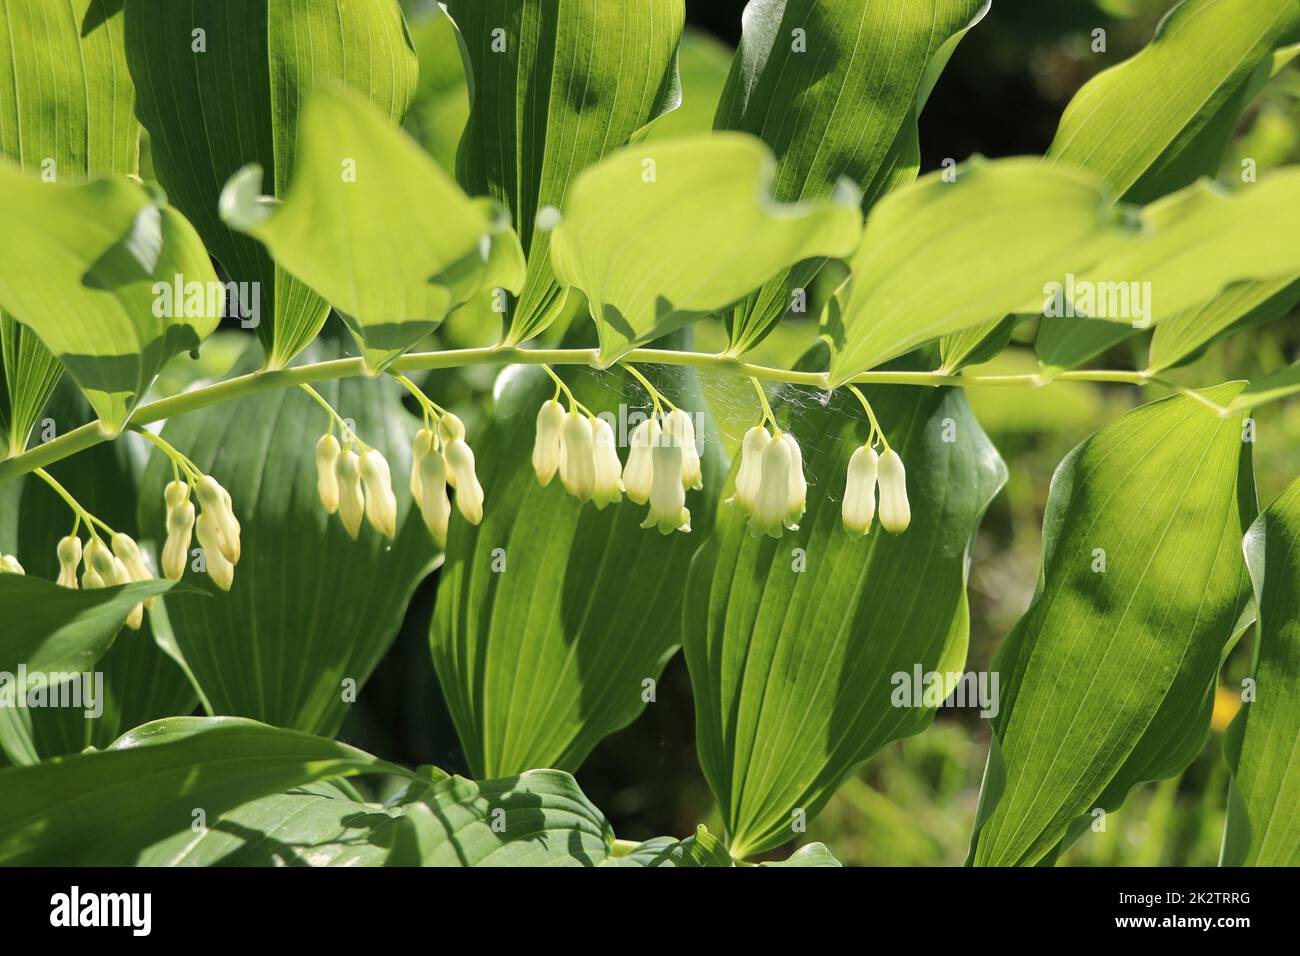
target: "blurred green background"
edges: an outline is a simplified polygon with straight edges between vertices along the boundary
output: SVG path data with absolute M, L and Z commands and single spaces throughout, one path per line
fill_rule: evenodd
M 1031 3 L 996 0 L 986 19 L 968 35 L 945 71 L 921 120 L 923 174 L 947 158 L 1044 153 L 1066 102 L 1090 76 L 1131 56 L 1149 40 L 1168 0 L 1053 0 Z M 1070 448 L 1126 410 L 1165 393 L 1159 388 L 1067 383 L 1039 390 L 969 388 L 969 401 L 1010 467 L 1010 482 L 993 504 L 976 539 L 970 585 L 972 634 L 969 669 L 981 670 L 1030 601 L 1038 571 L 1041 519 L 1053 470 Z M 842 862 L 863 865 L 957 865 L 965 856 L 990 734 L 976 712 L 944 709 L 928 731 L 887 747 L 848 780 L 802 841 L 823 840 Z M 722 829 L 694 755 L 693 707 L 684 660 L 678 654 L 659 683 L 658 698 L 634 724 L 606 739 L 576 776 L 624 840 L 690 833 L 701 820 L 717 833 Z M 1069 865 L 1213 865 L 1217 862 L 1227 784 L 1220 733 L 1237 708 L 1236 691 L 1249 666 L 1251 635 L 1246 635 L 1224 667 L 1212 734 L 1204 752 L 1181 777 L 1138 788 L 1101 832 L 1088 833 L 1061 861 Z M 436 591 L 436 575 L 418 590 L 397 643 L 373 677 L 341 736 L 388 759 L 466 770 L 431 666 L 426 633 Z M 451 169 L 468 109 L 463 72 L 452 34 L 427 1 L 406 4 L 421 62 L 420 88 L 406 127 L 440 163 Z M 708 131 L 740 25 L 741 0 L 686 0 L 690 27 L 682 52 L 683 107 L 660 122 L 653 137 Z M 1280 74 L 1248 109 L 1224 164 L 1225 182 L 1249 155 L 1261 170 L 1300 159 L 1300 72 L 1293 67 Z M 1234 336 L 1171 376 L 1183 384 L 1204 385 L 1274 372 L 1295 359 L 1300 336 L 1295 315 L 1269 326 Z M 1300 400 L 1270 405 L 1258 413 L 1255 467 L 1260 501 L 1266 505 L 1300 472 Z M 483 415 L 495 370 L 474 368 L 431 374 L 424 384 L 436 399 L 461 414 L 473 432 Z M 244 333 L 219 332 L 200 359 L 175 362 L 159 386 L 164 393 L 225 372 L 245 344 Z M 428 344 L 429 349 L 485 345 L 498 340 L 499 316 L 473 303 L 451 319 Z M 786 323 L 757 349 L 754 361 L 788 367 L 815 340 L 817 324 L 813 318 Z M 731 442 L 748 426 L 752 408 L 736 398 L 734 381 L 705 381 L 713 412 Z M 1013 346 L 980 372 L 1034 371 L 1033 324 L 1019 328 Z M 1089 363 L 1094 367 L 1143 368 L 1148 332 Z M 696 330 L 697 349 L 722 349 L 726 338 L 718 323 L 704 322 Z M 1092 52 L 1092 32 L 1106 30 L 1106 52 Z M 829 273 L 821 283 L 822 297 L 835 278 Z

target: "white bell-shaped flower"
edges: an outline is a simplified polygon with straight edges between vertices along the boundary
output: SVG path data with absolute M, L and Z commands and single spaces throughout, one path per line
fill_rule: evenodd
M 540 484 L 544 487 L 550 483 L 561 463 L 562 443 L 562 434 L 566 419 L 565 413 L 561 404 L 554 400 L 547 400 L 540 408 L 537 416 L 535 441 L 532 456 L 532 464 Z
M 60 566 L 60 571 L 57 584 L 66 588 L 74 589 L 78 588 L 77 575 L 77 570 L 82 558 L 83 550 L 80 539 L 74 535 L 69 535 L 61 539 L 57 546 L 57 554 Z
M 637 505 L 644 505 L 649 499 L 652 491 L 653 479 L 653 463 L 652 448 L 660 443 L 662 431 L 659 422 L 654 418 L 649 418 L 636 426 L 630 434 L 628 459 L 622 473 L 623 486 L 628 498 Z
M 562 448 L 559 469 L 561 480 L 566 490 L 575 497 L 584 502 L 591 498 L 595 483 L 594 438 L 592 423 L 576 410 L 571 410 L 566 416 L 562 432 Z
M 443 453 L 446 466 L 448 483 L 456 490 L 456 507 L 464 518 L 472 524 L 477 525 L 483 520 L 484 493 L 475 471 L 475 460 L 471 447 L 462 438 L 454 438 L 446 442 Z
M 741 462 L 737 473 L 734 495 L 727 501 L 737 504 L 747 512 L 752 512 L 755 506 L 760 485 L 763 453 L 772 440 L 771 434 L 762 425 L 756 425 L 748 430 L 742 439 Z
M 177 480 L 168 484 L 165 489 L 165 499 L 167 507 L 167 535 L 162 554 L 161 563 L 164 576 L 171 581 L 181 581 L 189 556 L 189 549 L 195 521 L 195 508 L 189 497 L 189 488 L 186 482 Z
M 233 583 L 234 571 L 234 564 L 227 559 L 220 546 L 221 531 L 218 519 L 214 512 L 204 508 L 199 514 L 196 523 L 195 530 L 199 543 L 203 550 L 207 573 L 222 590 L 229 591 Z
M 361 455 L 360 472 L 364 488 L 366 518 L 374 529 L 391 540 L 396 535 L 396 499 L 391 484 L 391 473 L 387 461 L 380 452 L 372 448 Z
M 457 416 L 450 412 L 445 412 L 438 421 L 438 434 L 441 441 L 445 443 L 455 440 L 464 440 L 466 432 L 463 421 Z
M 864 445 L 858 448 L 851 457 L 848 465 L 846 484 L 842 508 L 842 520 L 845 528 L 851 535 L 863 536 L 868 533 L 874 517 L 876 505 L 876 488 L 878 468 L 878 454 L 869 446 Z
M 696 444 L 696 437 L 691 415 L 680 408 L 675 408 L 665 417 L 664 431 L 671 443 L 679 445 L 683 452 L 683 464 L 682 479 L 685 487 L 696 490 L 703 489 L 701 463 Z
M 317 443 L 315 453 L 318 483 L 318 495 L 327 514 L 335 514 L 339 504 L 339 496 L 336 469 L 337 460 L 341 450 L 338 440 L 331 434 L 324 435 Z
M 354 540 L 358 537 L 365 510 L 365 500 L 360 471 L 360 458 L 354 450 L 348 449 L 339 456 L 336 466 L 339 492 L 339 505 L 338 514 L 346 531 Z
M 649 502 L 649 511 L 641 526 L 645 528 L 656 527 L 663 534 L 670 534 L 675 530 L 690 531 L 690 514 L 685 505 L 685 490 L 681 480 L 683 451 L 681 447 L 662 440 L 651 448 L 653 478 Z
M 602 509 L 607 505 L 621 500 L 623 495 L 622 466 L 618 456 L 614 431 L 608 421 L 598 417 L 592 423 L 594 447 L 594 483 L 592 497 L 598 509 Z
M 240 526 L 234 515 L 229 494 L 211 475 L 204 475 L 197 484 L 195 489 L 203 512 L 211 513 L 218 532 L 218 543 L 223 556 L 233 565 L 238 564 L 240 557 Z
M 791 432 L 784 432 L 781 440 L 785 442 L 790 452 L 789 502 L 784 525 L 791 530 L 797 530 L 799 521 L 806 509 L 807 482 L 803 470 L 803 461 L 800 447 Z
M 750 533 L 756 536 L 765 534 L 779 539 L 783 533 L 785 520 L 789 512 L 791 497 L 791 453 L 789 444 L 779 439 L 774 439 L 767 444 L 762 453 L 759 486 L 749 521 Z
M 891 449 L 887 449 L 880 457 L 878 465 L 879 507 L 880 523 L 885 530 L 893 534 L 899 534 L 907 529 L 910 523 L 910 508 L 906 488 L 906 480 L 904 464 L 898 454 Z
M 428 453 L 420 459 L 420 483 L 421 493 L 419 505 L 426 527 L 440 546 L 446 543 L 451 510 L 451 506 L 447 490 L 447 468 L 442 453 Z
M 411 496 L 417 507 L 422 507 L 423 498 L 421 477 L 422 465 L 426 457 L 433 453 L 435 441 L 435 433 L 428 429 L 422 429 L 416 433 L 412 446 L 412 457 L 409 478 L 409 487 Z M 445 493 L 445 477 L 444 479 L 444 495 Z

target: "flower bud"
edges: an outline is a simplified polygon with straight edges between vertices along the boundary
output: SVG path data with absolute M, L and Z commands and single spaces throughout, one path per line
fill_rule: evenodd
M 786 528 L 790 530 L 797 530 L 799 521 L 806 509 L 806 500 L 807 484 L 803 471 L 801 449 L 791 432 L 784 432 L 781 439 L 787 444 L 790 452 L 789 491 L 789 500 L 787 512 L 784 521 Z
M 388 463 L 381 453 L 371 448 L 361 457 L 360 472 L 364 485 L 365 509 L 367 518 L 374 529 L 391 540 L 396 536 L 396 499 L 391 486 L 391 476 Z
M 878 454 L 870 447 L 865 445 L 858 448 L 851 457 L 848 465 L 846 485 L 842 509 L 842 518 L 845 529 L 852 535 L 863 536 L 868 533 L 875 513 L 876 486 L 878 466 Z
M 195 523 L 195 508 L 189 497 L 189 486 L 183 481 L 173 481 L 165 488 L 165 498 L 168 506 L 167 523 L 167 535 L 162 554 L 161 563 L 164 576 L 170 581 L 179 581 L 183 576 L 189 555 L 191 536 Z
M 125 567 L 97 537 L 92 537 L 85 549 L 85 560 L 103 582 L 103 586 L 114 586 L 120 584 L 129 583 L 129 575 L 126 571 Z
M 572 410 L 566 416 L 562 432 L 562 448 L 559 469 L 562 482 L 569 493 L 584 502 L 591 498 L 595 483 L 594 458 L 594 436 L 591 422 L 579 412 Z
M 409 479 L 409 485 L 411 496 L 418 508 L 422 506 L 423 494 L 421 484 L 421 466 L 424 458 L 432 453 L 435 436 L 433 431 L 426 429 L 421 429 L 416 435 L 412 444 L 412 458 Z
M 216 543 L 223 555 L 232 565 L 237 564 L 240 558 L 240 540 L 241 528 L 234 515 L 229 494 L 211 475 L 205 475 L 200 479 L 195 489 L 203 512 L 212 514 L 212 520 L 217 531 Z
M 762 425 L 755 425 L 747 431 L 742 441 L 741 462 L 736 478 L 734 495 L 728 500 L 737 504 L 748 512 L 752 512 L 756 504 L 761 478 L 763 452 L 772 440 L 771 434 Z
M 879 505 L 879 516 L 882 527 L 892 534 L 900 534 L 908 528 L 910 521 L 910 507 L 907 496 L 904 464 L 899 456 L 891 449 L 887 449 L 880 457 L 878 465 Z
M 346 531 L 353 539 L 357 539 L 365 510 L 365 501 L 360 471 L 360 459 L 355 451 L 348 449 L 339 456 L 336 466 L 336 471 L 339 490 L 339 508 L 338 513 Z
M 60 566 L 60 572 L 56 583 L 66 588 L 74 589 L 78 588 L 77 575 L 77 570 L 82 558 L 83 551 L 80 539 L 74 535 L 69 535 L 61 539 L 57 546 L 57 554 Z
M 117 532 L 111 540 L 112 551 L 125 569 L 130 581 L 136 582 L 153 580 L 154 575 L 145 562 L 136 542 L 125 533 Z M 132 630 L 139 630 L 143 617 L 144 607 L 152 607 L 156 599 L 151 597 L 134 609 L 127 622 Z M 133 626 L 132 619 L 136 622 Z
M 676 530 L 690 531 L 690 515 L 685 506 L 685 491 L 682 482 L 682 467 L 683 449 L 677 445 L 661 443 L 651 448 L 653 479 L 649 498 L 650 508 L 641 528 L 657 527 L 662 534 L 669 534 Z
M 607 505 L 621 500 L 623 493 L 623 483 L 621 479 L 622 466 L 615 447 L 616 442 L 612 427 L 603 418 L 596 418 L 592 423 L 594 446 L 594 476 L 593 499 L 598 509 L 602 509 Z
M 532 464 L 540 484 L 544 487 L 549 484 L 561 462 L 561 438 L 566 416 L 560 403 L 554 400 L 547 400 L 540 408 L 537 416 L 535 441 L 532 456 Z
M 759 485 L 749 523 L 750 532 L 756 537 L 765 534 L 779 539 L 783 532 L 784 521 L 789 511 L 791 496 L 790 482 L 791 472 L 791 453 L 789 444 L 783 440 L 773 439 L 767 443 L 762 452 Z
M 133 631 L 138 631 L 142 628 L 145 603 L 137 603 L 132 609 L 125 621 L 126 626 Z
M 682 448 L 683 454 L 682 480 L 685 487 L 698 490 L 703 488 L 701 464 L 696 444 L 694 427 L 691 414 L 679 408 L 675 408 L 665 417 L 664 430 L 670 442 Z
M 0 573 L 4 573 L 20 575 L 26 575 L 23 567 L 15 556 L 11 555 L 0 555 Z
M 443 414 L 438 423 L 438 435 L 443 443 L 447 443 L 453 440 L 463 440 L 466 434 L 464 425 L 461 419 L 452 413 L 448 412 Z
M 327 514 L 335 514 L 339 505 L 339 495 L 336 471 L 336 463 L 341 450 L 339 443 L 333 434 L 326 434 L 317 442 L 315 455 L 318 483 L 318 495 Z
M 420 508 L 426 527 L 440 546 L 446 544 L 451 507 L 447 492 L 446 473 L 446 463 L 441 453 L 430 453 L 420 459 L 420 477 L 421 491 Z
M 448 483 L 456 490 L 456 506 L 464 518 L 472 524 L 477 525 L 482 521 L 484 494 L 475 472 L 475 462 L 472 450 L 462 439 L 456 438 L 447 442 L 443 454 L 447 469 Z
M 623 485 L 629 499 L 639 505 L 645 504 L 650 498 L 653 484 L 653 465 L 652 448 L 661 442 L 661 427 L 656 419 L 649 418 L 636 426 L 630 437 L 630 447 L 628 459 L 622 474 Z
M 234 565 L 226 558 L 219 545 L 220 530 L 217 518 L 212 510 L 204 509 L 199 515 L 196 524 L 196 532 L 200 545 L 203 549 L 207 572 L 214 582 L 224 591 L 229 591 L 233 583 Z

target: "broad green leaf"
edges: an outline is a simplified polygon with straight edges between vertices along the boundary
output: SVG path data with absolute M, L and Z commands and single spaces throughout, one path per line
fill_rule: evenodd
M 280 726 L 329 735 L 336 733 L 347 711 L 345 681 L 352 680 L 358 693 L 396 634 L 413 589 L 432 567 L 435 546 L 411 502 L 408 489 L 409 443 L 416 423 L 400 404 L 400 385 L 386 378 L 378 381 L 347 380 L 318 385 L 318 392 L 354 425 L 359 438 L 385 455 L 390 465 L 397 502 L 397 538 L 391 543 L 367 524 L 353 542 L 336 516 L 327 516 L 318 498 L 314 448 L 329 426 L 325 411 L 301 389 L 284 389 L 252 395 L 171 420 L 162 435 L 227 488 L 242 529 L 242 556 L 229 594 L 191 567 L 183 580 L 206 593 L 176 596 L 166 602 L 174 639 L 210 713 L 249 716 Z M 140 524 L 155 541 L 164 540 L 164 485 L 172 479 L 171 465 L 160 455 L 153 456 L 140 494 Z M 258 357 L 253 346 L 237 371 L 251 371 Z M 321 358 L 323 350 L 309 349 L 308 358 Z
M 457 149 L 469 117 L 468 86 L 459 33 L 440 5 L 412 11 L 408 24 L 412 43 L 418 59 L 418 81 L 403 126 L 443 169 L 454 175 Z
M 380 808 L 356 802 L 341 792 L 333 783 L 308 784 L 286 793 L 262 797 L 225 812 L 196 831 L 191 826 L 146 849 L 135 862 L 141 866 L 296 866 L 328 867 L 384 865 L 390 851 L 381 834 L 391 829 L 392 817 Z
M 1017 325 L 1026 316 L 1010 315 L 961 330 L 940 339 L 941 373 L 954 374 L 968 365 L 980 364 L 991 359 L 1008 345 Z
M 1141 333 L 1142 328 L 1105 319 L 1077 318 L 1062 316 L 1042 316 L 1034 343 L 1037 358 L 1049 376 L 1059 371 L 1076 367 Z
M 675 108 L 681 99 L 675 59 L 684 19 L 683 0 L 575 0 L 556 4 L 529 0 L 448 0 L 447 7 L 462 36 L 470 87 L 471 116 L 458 152 L 458 178 L 469 194 L 490 196 L 509 209 L 528 262 L 526 284 L 512 306 L 504 341 L 515 345 L 537 335 L 564 312 L 567 292 L 556 279 L 550 249 L 553 235 L 537 226 L 539 212 L 565 207 L 570 187 L 581 171 L 634 138 L 657 117 Z
M 1134 57 L 1094 77 L 1071 99 L 1047 155 L 1058 161 L 1095 172 L 1123 199 L 1144 204 L 1215 172 L 1243 110 L 1274 69 L 1274 50 L 1300 40 L 1300 6 L 1290 0 L 1185 0 L 1174 7 L 1161 22 L 1151 43 Z
M 1267 281 L 1238 283 L 1206 302 L 1168 317 L 1157 326 L 1150 345 L 1147 370 L 1156 373 L 1188 361 L 1210 345 L 1240 330 L 1274 321 L 1286 316 L 1300 301 L 1300 280 L 1292 276 Z
M 681 641 L 679 613 L 690 556 L 710 532 L 722 467 L 719 443 L 692 372 L 652 376 L 670 400 L 696 415 L 696 439 L 703 457 L 705 493 L 687 493 L 693 531 L 665 536 L 639 527 L 648 509 L 626 500 L 600 510 L 567 494 L 558 478 L 541 488 L 530 463 L 538 408 L 556 392 L 553 383 L 536 367 L 512 367 L 499 378 L 491 425 L 475 446 L 487 501 L 485 521 L 477 528 L 458 522 L 451 527 L 431 629 L 433 660 L 467 760 L 475 776 L 495 778 L 541 765 L 574 771 L 602 738 L 632 721 L 644 706 L 645 680 L 656 680 Z M 622 370 L 564 374 L 579 400 L 597 413 L 610 413 L 620 456 L 625 460 L 628 434 L 651 410 L 644 389 Z
M 1300 483 L 1298 479 L 1252 524 L 1244 543 L 1258 611 L 1258 631 L 1253 669 L 1254 696 L 1240 711 L 1225 741 L 1225 752 L 1233 772 L 1222 860 L 1223 865 L 1300 866 L 1300 768 L 1300 595 L 1296 594 L 1300 573 Z
M 792 823 L 815 816 L 852 770 L 890 741 L 923 730 L 933 715 L 933 706 L 894 707 L 894 674 L 961 671 L 967 650 L 968 616 L 965 589 L 970 543 L 983 512 L 1005 478 L 1005 467 L 975 420 L 960 390 L 879 386 L 863 389 L 892 445 L 906 463 L 913 522 L 896 538 L 875 527 L 865 538 L 851 537 L 842 526 L 841 505 L 850 454 L 868 437 L 869 425 L 855 398 L 844 390 L 829 395 L 777 394 L 772 405 L 801 446 L 808 483 L 808 508 L 796 531 L 779 540 L 753 537 L 736 506 L 721 504 L 717 529 L 692 561 L 684 618 L 684 647 L 694 690 L 699 763 L 719 802 L 732 856 L 743 858 L 793 839 Z M 822 348 L 801 363 L 811 366 L 825 360 Z
M 1229 402 L 1225 410 L 1228 413 L 1235 413 L 1242 410 L 1255 408 L 1300 393 L 1300 361 L 1286 368 L 1252 383 L 1244 390 Z
M 361 4 L 312 0 L 129 0 L 126 12 L 127 61 L 139 98 L 139 115 L 148 133 L 156 175 L 175 203 L 193 222 L 230 280 L 251 284 L 246 291 L 257 295 L 257 316 L 243 316 L 245 327 L 255 327 L 267 350 L 269 368 L 283 367 L 318 335 L 329 311 L 325 301 L 272 260 L 259 244 L 229 229 L 218 216 L 218 198 L 229 177 L 248 164 L 260 165 L 275 196 L 285 195 L 295 163 L 299 112 L 311 91 L 321 84 L 338 84 L 353 89 L 391 121 L 400 121 L 416 85 L 416 59 L 396 0 L 368 0 Z
M 590 803 L 569 774 L 554 770 L 532 770 L 516 776 L 478 782 L 455 776 L 436 783 L 416 801 L 403 804 L 389 865 L 453 866 L 596 866 L 606 859 L 614 836 L 602 813 Z
M 243 719 L 182 717 L 153 722 L 131 731 L 105 750 L 58 758 L 33 766 L 0 770 L 0 863 L 7 865 L 130 865 L 153 843 L 192 826 L 194 808 L 202 808 L 210 821 L 253 799 L 313 781 L 371 772 L 406 775 L 404 771 L 344 744 Z
M 971 858 L 979 865 L 1029 865 L 1046 862 L 1093 822 L 1095 810 L 1114 811 L 1137 783 L 1173 776 L 1199 753 L 1207 736 L 1215 683 L 1222 656 L 1249 617 L 1249 584 L 1238 545 L 1255 512 L 1249 443 L 1243 442 L 1241 416 L 1225 420 L 1189 397 L 1174 397 L 1141 407 L 1090 437 L 1067 456 L 1055 474 L 1044 519 L 1044 550 L 1038 590 L 1029 609 L 1000 648 L 991 666 L 1000 676 L 1001 704 L 993 723 L 995 741 L 983 787 Z M 1234 383 L 1203 392 L 1210 401 L 1223 402 L 1242 387 Z
M 570 190 L 562 221 L 551 240 L 552 258 L 559 281 L 583 290 L 600 336 L 600 363 L 607 366 L 630 349 L 660 337 L 734 303 L 775 274 L 806 258 L 847 256 L 857 243 L 860 223 L 856 194 L 844 187 L 824 201 L 783 204 L 772 193 L 776 165 L 763 142 L 738 132 L 630 146 L 583 173 Z
M 360 346 L 368 369 L 377 373 L 435 329 L 450 312 L 478 292 L 498 285 L 517 290 L 522 283 L 524 265 L 516 237 L 489 200 L 471 200 L 414 142 L 357 95 L 340 89 L 318 89 L 303 108 L 294 176 L 282 205 L 273 206 L 259 196 L 261 171 L 248 166 L 233 177 L 221 196 L 222 218 L 228 224 L 261 240 L 280 265 L 303 281 L 337 309 Z
M 915 136 L 916 118 L 938 73 L 963 35 L 989 9 L 986 0 L 894 0 L 884 3 L 850 0 L 829 4 L 812 0 L 751 0 L 743 15 L 744 30 L 717 113 L 715 128 L 745 132 L 763 139 L 778 159 L 771 190 L 776 199 L 787 202 L 818 200 L 831 196 L 841 178 L 848 177 L 874 201 L 883 191 L 876 183 L 890 181 L 901 157 L 894 144 L 905 135 Z M 814 259 L 775 276 L 728 313 L 730 352 L 740 354 L 755 346 L 792 306 L 792 297 L 807 287 L 823 263 Z
M 66 589 L 47 580 L 28 575 L 1 574 L 0 579 L 0 619 L 5 622 L 0 638 L 0 673 L 14 674 L 21 664 L 29 674 L 77 673 L 90 671 L 107 650 L 132 608 L 145 599 L 165 592 L 172 584 L 166 581 L 151 581 L 95 590 Z
M 842 867 L 841 863 L 835 858 L 824 844 L 818 842 L 805 845 L 800 848 L 784 861 L 765 862 L 758 865 L 765 867 Z
M 188 222 L 172 208 L 155 204 L 144 190 L 124 180 L 101 179 L 82 185 L 48 184 L 0 159 L 0 201 L 7 213 L 6 227 L 0 234 L 0 302 L 21 322 L 36 332 L 81 388 L 107 434 L 117 434 L 165 361 L 181 351 L 194 351 L 219 322 L 223 293 L 200 240 Z
M 13 104 L 0 112 L 0 152 L 25 170 L 45 175 L 51 181 L 73 183 L 98 175 L 122 175 L 136 171 L 139 128 L 133 115 L 134 91 L 130 83 L 114 82 L 124 71 L 121 5 L 105 0 L 81 0 L 57 5 L 41 0 L 10 0 L 0 11 L 0 103 Z M 63 370 L 34 332 L 0 310 L 0 456 L 19 453 Z
M 124 629 L 94 666 L 95 674 L 102 674 L 101 713 L 93 718 L 84 717 L 84 708 L 25 709 L 10 714 L 9 733 L 0 732 L 0 744 L 13 755 L 19 750 L 34 762 L 37 758 L 78 752 L 89 746 L 105 747 L 127 729 L 158 718 L 193 713 L 196 700 L 195 691 L 184 673 L 160 646 L 157 626 L 163 602 L 157 602 L 138 633 Z M 136 522 L 141 439 L 125 435 L 115 442 L 99 444 L 46 469 L 86 509 L 115 529 L 140 539 Z M 20 490 L 19 509 L 14 518 L 15 546 L 7 551 L 20 554 L 28 574 L 53 580 L 58 576 L 57 542 L 71 531 L 73 519 L 65 502 L 37 476 L 27 475 L 12 483 Z M 67 432 L 94 417 L 70 383 L 61 384 L 45 411 L 57 432 Z
M 713 129 L 716 110 L 726 85 L 735 50 L 712 34 L 688 25 L 683 31 L 678 52 L 678 67 L 682 96 L 678 107 L 655 120 L 644 134 L 644 140 L 653 141 L 707 133 Z
M 830 369 L 832 384 L 841 383 L 929 340 L 1005 316 L 1041 294 L 1044 280 L 1092 262 L 1088 248 L 1121 233 L 1119 215 L 1105 211 L 1107 200 L 1101 187 L 1090 177 L 1028 158 L 987 161 L 977 157 L 958 169 L 954 180 L 948 171 L 934 173 L 888 195 L 871 210 L 860 247 L 849 263 L 852 275 Z
M 679 867 L 688 868 L 711 867 L 733 867 L 734 862 L 723 843 L 700 824 L 695 835 L 682 840 L 669 837 L 657 837 L 639 844 L 621 855 L 607 857 L 600 865 L 605 866 L 638 867 Z

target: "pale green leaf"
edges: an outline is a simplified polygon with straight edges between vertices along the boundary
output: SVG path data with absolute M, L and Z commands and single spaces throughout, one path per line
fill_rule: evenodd
M 229 176 L 253 162 L 266 171 L 269 191 L 283 197 L 295 164 L 299 112 L 312 90 L 322 84 L 339 84 L 356 91 L 392 122 L 400 121 L 415 87 L 417 65 L 399 6 L 394 0 L 367 0 L 363 3 L 321 2 L 314 0 L 190 0 L 129 0 L 126 12 L 127 61 L 139 98 L 139 115 L 149 134 L 155 172 L 174 202 L 193 222 L 230 280 L 257 284 L 257 315 L 243 317 L 249 328 L 255 320 L 272 368 L 285 365 L 319 333 L 329 309 L 320 297 L 271 260 L 259 244 L 229 229 L 218 217 L 218 197 Z
M 337 87 L 316 90 L 303 109 L 294 176 L 282 205 L 259 197 L 260 169 L 249 166 L 232 177 L 221 197 L 221 216 L 228 224 L 261 240 L 279 264 L 313 288 L 339 311 L 360 346 L 368 368 L 377 373 L 435 329 L 452 310 L 483 289 L 521 287 L 524 265 L 516 236 L 488 200 L 472 200 L 409 138 L 359 96 Z
M 600 364 L 608 365 L 626 352 L 733 304 L 776 273 L 810 257 L 846 257 L 856 245 L 860 221 L 856 193 L 844 187 L 824 201 L 781 204 L 771 192 L 777 165 L 763 142 L 743 133 L 721 133 L 628 147 L 583 173 L 573 186 L 550 247 L 557 277 L 585 293 L 600 336 Z
M 1300 300 L 1300 279 L 1290 276 L 1279 279 L 1234 284 L 1219 295 L 1202 304 L 1167 317 L 1156 327 L 1150 346 L 1147 371 L 1155 373 L 1189 361 L 1207 347 L 1240 330 L 1278 320 L 1290 313 Z
M 470 118 L 458 154 L 458 179 L 470 194 L 491 196 L 509 209 L 528 261 L 527 280 L 509 315 L 504 341 L 515 345 L 538 334 L 564 312 L 567 292 L 557 281 L 550 252 L 552 234 L 536 225 L 540 212 L 565 206 L 570 187 L 581 171 L 634 138 L 658 116 L 675 108 L 681 99 L 675 59 L 684 19 L 683 0 L 578 0 L 561 3 L 522 2 L 518 0 L 451 0 L 446 4 L 462 36 L 471 92 Z
M 1044 550 L 1039 588 L 1029 609 L 1000 648 L 990 668 L 1000 675 L 1001 699 L 972 848 L 972 861 L 982 865 L 1029 865 L 1046 862 L 1093 822 L 1095 810 L 1114 811 L 1137 783 L 1175 775 L 1201 750 L 1208 730 L 1216 676 L 1224 653 L 1249 617 L 1249 585 L 1238 542 L 1255 514 L 1249 443 L 1243 443 L 1241 417 L 1225 420 L 1189 397 L 1175 397 L 1141 407 L 1090 437 L 1063 461 L 1055 474 L 1044 519 Z M 1221 402 L 1241 388 L 1233 383 L 1203 393 L 1208 400 Z
M 717 113 L 715 128 L 749 133 L 763 139 L 778 158 L 771 192 L 779 201 L 817 200 L 830 196 L 843 176 L 856 183 L 873 202 L 891 185 L 900 184 L 896 174 L 904 154 L 894 146 L 903 136 L 916 136 L 916 118 L 939 71 L 963 35 L 989 9 L 985 0 L 890 0 L 845 0 L 832 4 L 809 0 L 751 0 L 743 13 L 743 33 Z M 791 295 L 810 284 L 823 262 L 814 259 L 775 276 L 728 313 L 731 352 L 739 354 L 751 349 L 792 306 Z
M 48 184 L 0 159 L 0 199 L 9 217 L 0 237 L 0 302 L 20 321 L 35 331 L 81 388 L 107 434 L 117 434 L 166 359 L 182 351 L 194 351 L 219 322 L 223 293 L 199 238 L 187 221 L 173 208 L 155 205 L 144 190 L 123 180 L 103 179 L 81 185 Z
M 1252 383 L 1227 405 L 1226 412 L 1233 413 L 1246 409 L 1252 409 L 1300 393 L 1300 361 L 1286 368 Z
M 1296 591 L 1300 576 L 1300 483 L 1297 479 L 1252 525 L 1244 543 L 1258 610 L 1257 642 L 1253 669 L 1254 695 L 1238 714 L 1224 747 L 1233 775 L 1222 861 L 1224 865 L 1300 866 L 1300 739 L 1300 600 Z
M 842 526 L 841 510 L 849 456 L 869 435 L 869 422 L 849 392 L 784 398 L 779 392 L 773 404 L 801 446 L 808 485 L 808 508 L 795 531 L 779 541 L 752 536 L 736 505 L 720 505 L 718 529 L 692 561 L 683 641 L 694 690 L 698 752 L 703 771 L 719 801 L 732 855 L 739 858 L 783 844 L 796 835 L 791 824 L 814 817 L 854 768 L 892 740 L 921 731 L 934 715 L 933 704 L 898 708 L 891 703 L 896 673 L 961 671 L 967 654 L 968 614 L 965 590 L 970 541 L 986 507 L 1005 479 L 1005 467 L 973 417 L 960 390 L 877 386 L 864 389 L 887 436 L 906 464 L 912 519 L 910 528 L 897 538 L 876 527 L 864 538 L 851 537 Z M 824 349 L 805 358 L 806 366 L 824 361 Z
M 842 865 L 822 842 L 806 844 L 800 848 L 784 861 L 765 862 L 758 865 L 765 867 L 841 867 Z
M 409 775 L 404 771 L 345 744 L 238 718 L 181 718 L 151 722 L 124 735 L 110 749 L 54 759 L 38 765 L 0 770 L 0 863 L 11 865 L 130 865 L 149 845 L 192 826 L 194 808 L 202 807 L 210 820 L 253 799 L 313 781 L 368 772 Z

